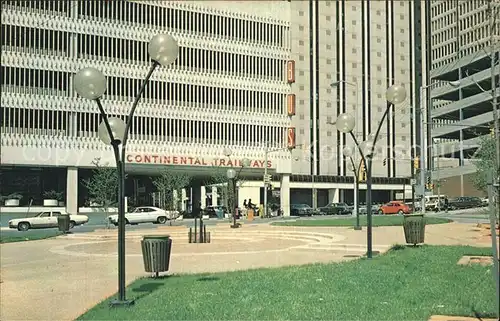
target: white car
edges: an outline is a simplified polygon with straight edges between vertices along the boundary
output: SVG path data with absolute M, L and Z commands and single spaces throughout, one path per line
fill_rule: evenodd
M 135 225 L 141 223 L 145 223 L 164 224 L 170 219 L 176 219 L 179 215 L 179 211 L 168 211 L 155 207 L 137 207 L 134 211 L 129 213 L 125 213 L 125 223 Z M 116 226 L 118 225 L 118 214 L 108 216 L 108 221 Z
M 59 210 L 57 211 L 46 211 L 38 213 L 36 216 L 32 217 L 25 218 L 13 219 L 8 222 L 10 228 L 17 229 L 20 231 L 26 231 L 30 229 L 53 228 L 58 227 L 58 216 L 65 215 L 70 215 L 70 228 L 87 223 L 89 220 L 88 216 L 84 215 L 77 215 L 69 214 L 64 211 Z

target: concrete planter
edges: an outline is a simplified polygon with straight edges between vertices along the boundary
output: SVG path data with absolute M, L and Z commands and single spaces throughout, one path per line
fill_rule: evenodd
M 54 199 L 44 199 L 43 202 L 43 206 L 53 206 L 57 207 L 58 205 L 58 200 Z
M 19 206 L 19 199 L 6 199 L 4 203 L 5 206 L 8 207 L 15 207 Z

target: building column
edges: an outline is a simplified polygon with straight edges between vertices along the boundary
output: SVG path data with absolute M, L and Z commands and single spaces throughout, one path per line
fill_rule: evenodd
M 204 186 L 200 186 L 200 196 L 201 208 L 206 208 L 207 206 L 206 197 L 207 199 L 206 187 Z M 212 196 L 213 198 L 213 195 Z
M 68 167 L 67 172 L 66 195 L 66 211 L 70 214 L 78 214 L 78 183 L 79 185 L 78 178 L 78 168 L 74 167 Z
M 181 191 L 181 209 L 182 211 L 186 211 L 187 209 L 187 203 L 186 201 L 188 200 L 187 195 L 187 189 L 183 188 Z
M 283 211 L 283 216 L 290 216 L 290 175 L 286 174 L 285 174 L 281 176 L 280 195 L 280 204 Z
M 211 205 L 213 206 L 217 206 L 218 204 L 218 191 L 216 186 L 212 186 L 211 189 L 211 196 L 212 194 L 211 201 Z
M 328 192 L 328 199 L 329 203 L 339 203 L 340 199 L 339 191 L 341 191 L 338 189 L 329 189 Z

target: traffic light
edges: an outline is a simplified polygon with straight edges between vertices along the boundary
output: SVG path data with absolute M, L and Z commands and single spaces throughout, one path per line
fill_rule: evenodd
M 383 160 L 383 166 L 386 166 L 387 162 L 387 160 L 385 157 Z
M 420 160 L 418 156 L 414 158 L 414 167 L 415 169 L 419 169 L 420 167 Z
M 493 138 L 495 138 L 495 130 L 492 126 L 490 129 L 490 136 Z
M 365 182 L 366 180 L 366 171 L 365 164 L 363 160 L 361 160 L 359 168 L 358 177 L 359 175 L 358 180 L 360 182 Z

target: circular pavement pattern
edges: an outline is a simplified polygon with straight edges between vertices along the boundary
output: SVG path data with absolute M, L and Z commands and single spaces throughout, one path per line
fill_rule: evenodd
M 187 232 L 176 231 L 169 233 L 173 241 L 172 252 L 172 257 L 187 256 L 199 256 L 253 254 L 288 251 L 296 249 L 317 250 L 325 250 L 339 244 L 345 237 L 338 234 L 297 231 L 260 231 L 254 230 L 224 231 L 211 231 L 211 243 L 203 244 L 189 244 Z M 107 237 L 99 236 L 69 236 L 68 239 L 82 239 L 82 242 L 61 245 L 50 248 L 50 252 L 66 256 L 89 257 L 113 257 L 117 255 L 117 240 L 116 235 Z M 127 235 L 127 256 L 132 257 L 142 256 L 140 242 L 143 235 Z

